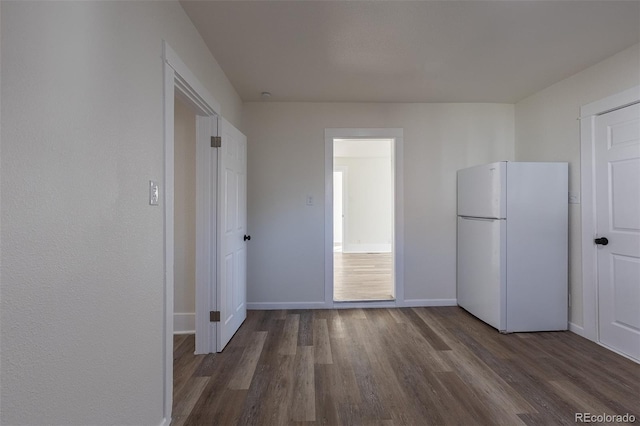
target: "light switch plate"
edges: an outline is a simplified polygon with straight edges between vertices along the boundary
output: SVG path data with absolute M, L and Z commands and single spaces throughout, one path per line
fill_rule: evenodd
M 159 203 L 159 187 L 157 182 L 151 180 L 150 182 L 149 180 L 149 204 L 152 205 L 158 205 Z

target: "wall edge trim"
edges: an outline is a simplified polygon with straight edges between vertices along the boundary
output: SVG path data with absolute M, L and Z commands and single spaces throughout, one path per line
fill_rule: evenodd
M 331 308 L 331 306 L 327 306 L 324 301 L 318 301 L 314 302 L 247 302 L 247 310 L 270 310 L 293 309 L 324 309 Z
M 569 331 L 580 336 L 589 340 L 591 340 L 588 335 L 585 331 L 583 327 L 571 322 L 569 322 Z

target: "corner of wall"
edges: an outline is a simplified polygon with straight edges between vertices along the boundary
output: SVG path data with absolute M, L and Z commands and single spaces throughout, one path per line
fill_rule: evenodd
M 516 161 L 565 161 L 570 164 L 569 191 L 579 193 L 581 189 L 580 125 L 578 119 L 581 106 L 640 84 L 640 43 L 621 51 L 602 61 L 528 96 L 515 104 L 514 113 L 515 132 L 514 151 Z M 581 204 L 571 204 L 569 210 L 570 243 L 569 254 L 570 258 L 569 283 L 571 297 L 570 320 L 572 330 L 578 333 L 583 324 L 583 280 L 581 267 L 582 259 L 581 243 L 582 239 Z

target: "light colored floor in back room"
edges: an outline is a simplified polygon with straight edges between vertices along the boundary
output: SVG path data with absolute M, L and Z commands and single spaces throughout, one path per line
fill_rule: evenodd
M 392 253 L 350 253 L 334 252 L 334 301 L 393 300 L 393 262 Z

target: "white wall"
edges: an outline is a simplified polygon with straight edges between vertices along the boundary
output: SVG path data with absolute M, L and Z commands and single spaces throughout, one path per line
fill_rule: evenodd
M 471 165 L 513 158 L 514 121 L 513 105 L 495 104 L 362 104 L 340 103 L 245 103 L 243 122 L 248 141 L 248 229 L 252 236 L 248 251 L 248 302 L 324 302 L 324 128 L 394 127 L 404 129 L 405 299 L 455 299 L 456 227 L 456 170 Z M 305 205 L 306 194 L 313 194 L 316 202 L 313 206 Z
M 195 274 L 196 226 L 195 222 L 196 190 L 196 137 L 195 126 L 196 117 L 194 112 L 176 97 L 174 109 L 175 113 L 174 130 L 174 206 L 174 333 L 195 332 Z
M 393 221 L 392 178 L 391 157 L 334 157 L 334 166 L 342 166 L 347 168 L 346 215 L 345 219 L 347 232 L 343 252 L 364 252 L 391 251 L 393 234 Z
M 580 192 L 580 124 L 578 120 L 581 106 L 640 84 L 640 45 L 636 45 L 547 88 L 517 103 L 515 107 L 516 132 L 515 155 L 517 161 L 569 161 L 570 174 L 569 185 L 570 191 Z M 569 208 L 570 238 L 569 246 L 570 256 L 569 280 L 571 298 L 570 321 L 577 326 L 582 326 L 583 322 L 581 256 L 581 205 L 573 204 Z
M 178 2 L 2 2 L 1 7 L 2 30 L 1 135 L 1 247 L 2 277 L 0 311 L 2 352 L 0 369 L 1 425 L 85 425 L 89 424 L 158 425 L 163 419 L 163 206 L 148 206 L 148 180 L 163 177 L 163 84 L 162 39 L 166 40 L 222 106 L 222 115 L 238 126 L 242 103 Z

